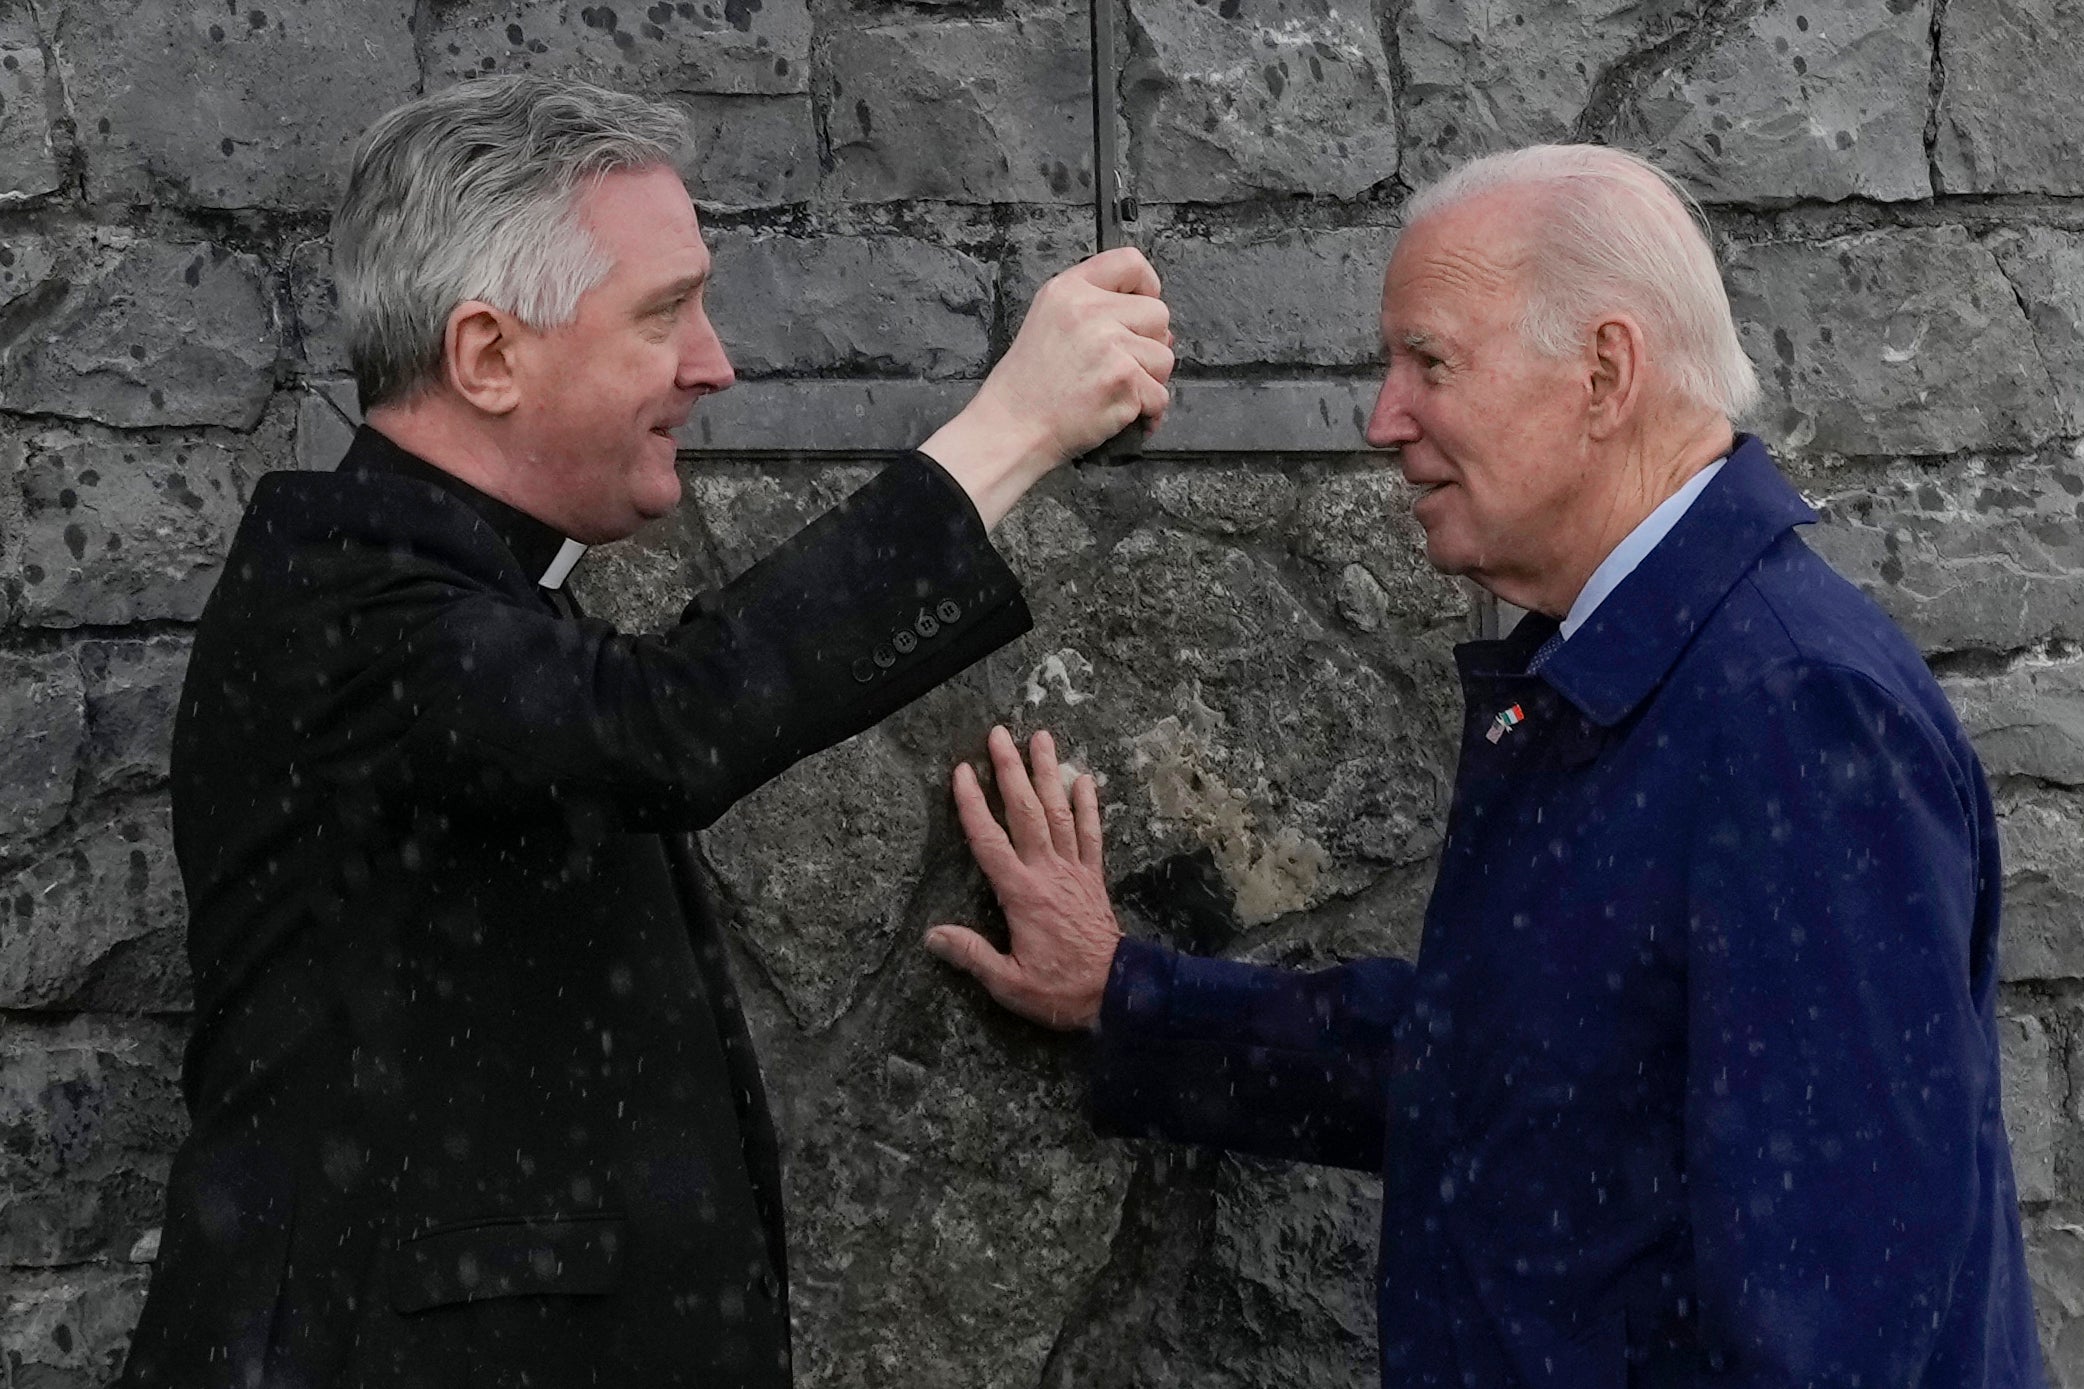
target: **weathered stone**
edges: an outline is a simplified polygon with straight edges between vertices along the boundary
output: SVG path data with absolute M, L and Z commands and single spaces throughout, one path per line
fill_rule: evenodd
M 12 1025 L 0 1040 L 0 1185 L 14 1197 L 0 1208 L 0 1264 L 47 1267 L 127 1254 L 143 1230 L 160 1222 L 167 1165 L 187 1126 L 178 1086 L 181 1030 L 157 1021 L 78 1018 L 48 1026 Z
M 2062 1121 L 2063 1086 L 2059 1084 L 2051 1040 L 2041 1020 L 2029 1015 L 1998 1019 L 2005 1120 L 2012 1152 L 2014 1173 L 2021 1201 L 2050 1201 L 2060 1194 L 2056 1179 L 2055 1156 L 2056 1135 Z
M 1999 790 L 1998 801 L 2000 848 L 2004 869 L 2004 921 L 2000 941 L 2002 977 L 2007 981 L 2084 978 L 2084 878 L 2084 803 L 2065 793 L 2037 789 Z
M 34 199 L 58 190 L 62 175 L 53 143 L 46 88 L 47 76 L 44 54 L 26 11 L 0 14 L 0 206 Z
M 40 655 L 0 654 L 0 840 L 38 834 L 62 824 L 72 799 L 86 735 L 85 708 L 79 664 L 70 651 Z
M 1991 678 L 1956 677 L 1942 682 L 1948 697 L 1971 736 L 1987 774 L 1994 778 L 2024 776 L 2072 787 L 2084 787 L 2084 664 L 2068 663 L 2056 665 L 2028 664 Z
M 2030 226 L 2002 232 L 1992 243 L 1999 262 L 2025 308 L 2065 417 L 2065 428 L 2072 433 L 2084 432 L 2084 234 Z
M 410 0 L 351 0 L 242 9 L 198 0 L 63 0 L 54 42 L 86 159 L 88 196 L 101 203 L 165 202 L 213 208 L 329 209 L 337 199 L 352 143 L 371 120 L 414 95 L 417 72 Z
M 1777 3 L 1751 11 L 1693 60 L 1661 74 L 1624 106 L 1611 131 L 1616 142 L 1641 151 L 1705 201 L 1762 203 L 1859 197 L 1896 201 L 1931 196 L 1923 132 L 1930 67 L 1931 0 L 1841 0 L 1827 7 Z
M 729 210 L 805 202 L 815 193 L 820 170 L 812 106 L 808 95 L 761 97 L 690 94 L 676 99 L 690 117 L 693 148 L 686 172 L 691 193 L 701 208 Z
M 149 1272 L 126 1266 L 91 1265 L 59 1271 L 14 1273 L 0 1282 L 0 1365 L 20 1389 L 101 1389 L 115 1380 L 145 1299 Z
M 0 881 L 0 1008 L 104 1007 L 131 1010 L 169 1011 L 187 1007 L 189 983 L 180 948 L 185 919 L 184 898 L 173 854 L 169 813 L 164 797 L 148 797 L 87 826 L 65 846 Z
M 1393 467 L 1378 459 L 1363 467 L 1331 472 L 1316 480 L 1304 491 L 1289 536 L 1293 550 L 1345 584 L 1344 573 L 1358 566 L 1383 593 L 1382 622 L 1385 630 L 1408 641 L 1433 633 L 1437 650 L 1470 634 L 1471 600 L 1462 586 L 1426 563 L 1424 533 L 1411 512 L 1412 490 Z
M 37 625 L 63 627 L 167 617 L 190 620 L 198 616 L 218 573 L 241 512 L 239 461 L 235 447 L 208 436 L 145 437 L 93 432 L 49 432 L 32 438 L 24 474 L 25 542 L 23 549 L 24 621 Z
M 1266 194 L 1307 193 L 1350 198 L 1394 177 L 1398 164 L 1398 130 L 1389 73 L 1372 6 L 1350 0 L 1201 0 L 1191 6 L 1166 0 L 1130 0 L 1130 13 L 1141 34 L 1136 56 L 1124 72 L 1124 89 L 1133 95 L 1132 121 L 1139 133 L 1140 196 L 1152 202 L 1214 202 Z
M 2084 8 L 2074 0 L 1982 0 L 1947 8 L 1941 28 L 1939 58 L 1946 79 L 1938 100 L 1934 159 L 1942 193 L 2038 192 L 2084 194 L 2084 128 L 2075 117 L 2076 94 L 2084 84 L 2084 47 L 2076 39 L 2084 30 Z
M 988 320 L 995 278 L 989 266 L 965 254 L 905 237 L 832 236 L 809 240 L 728 232 L 713 237 L 714 271 L 710 295 L 711 315 L 738 369 L 749 374 L 828 371 L 841 368 L 938 377 L 981 374 L 989 357 Z
M 1776 443 L 1789 449 L 1856 455 L 1948 452 L 2029 445 L 2061 432 L 2054 389 L 2025 315 L 1990 250 L 1957 227 L 1936 227 L 1853 234 L 1818 243 L 1780 242 L 1740 245 L 1731 250 L 1725 272 L 1740 333 L 1766 389 L 1760 415 Z
M 1379 309 L 1383 274 L 1396 233 L 1380 228 L 1286 231 L 1236 242 L 1170 233 L 1153 243 L 1152 258 L 1163 279 L 1181 361 L 1201 365 L 1277 364 L 1347 366 L 1373 365 L 1380 357 Z
M 19 570 L 23 536 L 22 503 L 20 475 L 27 453 L 27 429 L 22 422 L 0 414 L 0 629 L 14 622 L 21 585 Z
M 1014 1389 L 1035 1384 L 1053 1344 L 1105 1260 L 1128 1176 L 1125 1147 L 1095 1137 L 1080 1108 L 1083 1080 L 1076 1052 L 1008 1022 L 915 947 L 905 951 L 875 1018 L 874 1044 L 840 1052 L 828 1077 L 776 1072 L 785 1114 L 796 1116 L 785 1134 L 799 1378 L 806 1389 Z M 938 919 L 961 919 L 951 900 Z
M 1197 528 L 1225 535 L 1248 534 L 1285 523 L 1295 509 L 1298 492 L 1295 482 L 1284 473 L 1263 467 L 1226 467 L 1218 465 L 1191 465 L 1158 471 L 1151 479 L 1152 497 L 1166 513 Z
M 0 314 L 24 298 L 49 279 L 56 265 L 56 255 L 49 239 L 36 234 L 11 231 L 0 237 Z
M 126 784 L 152 786 L 164 781 L 168 774 L 173 722 L 190 650 L 190 641 L 179 636 L 143 639 L 92 640 L 80 643 L 76 649 L 86 701 L 87 725 L 82 783 L 89 794 L 107 787 Z
M 336 467 L 351 443 L 360 420 L 356 388 L 351 381 L 308 382 L 297 398 L 293 457 L 295 466 L 301 470 L 323 470 Z
M 1622 58 L 1699 27 L 1701 0 L 1608 0 L 1568 5 L 1542 0 L 1510 0 L 1475 6 L 1461 0 L 1415 0 L 1398 11 L 1399 54 L 1404 75 L 1405 181 L 1417 187 L 1469 157 L 1530 144 L 1571 141 L 1598 79 Z
M 210 243 L 172 244 L 117 236 L 83 266 L 39 331 L 0 350 L 0 400 L 12 409 L 87 419 L 122 427 L 211 423 L 249 430 L 258 420 L 272 388 L 278 340 L 263 269 L 255 258 Z
M 1061 15 L 1016 14 L 994 19 L 944 19 L 881 24 L 835 32 L 823 52 L 831 73 L 830 143 L 834 167 L 825 184 L 826 195 L 865 203 L 930 197 L 979 202 L 1080 203 L 1091 201 L 1090 42 L 1086 22 Z
M 813 1031 L 831 1025 L 851 1006 L 864 980 L 887 958 L 904 918 L 923 856 L 929 819 L 925 798 L 940 791 L 940 768 L 925 774 L 908 764 L 885 735 L 871 730 L 805 762 L 741 800 L 703 836 L 706 853 L 731 901 L 740 932 L 780 988 L 799 1026 Z
M 2011 652 L 2055 641 L 2084 641 L 2084 528 L 2084 456 L 2050 455 L 2026 463 L 1975 460 L 1946 469 L 1899 465 L 1880 474 L 1825 478 L 1811 487 L 1826 524 L 1807 533 L 1810 545 L 1861 586 L 1928 652 L 1965 650 Z
M 806 0 L 704 0 L 617 6 L 564 0 L 467 0 L 435 10 L 428 73 L 430 90 L 481 74 L 526 71 L 583 78 L 611 88 L 662 97 L 682 93 L 799 93 L 808 91 L 812 26 Z
M 297 349 L 311 373 L 333 376 L 348 374 L 351 368 L 346 339 L 340 319 L 338 299 L 331 271 L 331 244 L 326 238 L 301 241 L 291 254 L 290 283 L 295 315 L 295 336 Z

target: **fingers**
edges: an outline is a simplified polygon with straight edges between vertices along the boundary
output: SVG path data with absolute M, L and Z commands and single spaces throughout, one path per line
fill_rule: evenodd
M 1071 797 L 1078 857 L 1082 864 L 1098 873 L 1103 867 L 1103 831 L 1095 778 L 1088 773 L 1078 777 L 1072 788 Z
M 1136 295 L 1114 295 L 1101 300 L 1107 314 L 1137 337 L 1163 343 L 1170 340 L 1170 309 L 1162 300 Z
M 1000 952 L 974 931 L 961 926 L 937 925 L 926 933 L 923 944 L 930 953 L 979 980 L 997 998 L 1008 992 L 1017 980 L 1018 966 L 1011 957 Z
M 1067 272 L 1099 287 L 1119 293 L 1158 297 L 1162 288 L 1158 275 L 1141 251 L 1133 247 L 1121 247 L 1098 254 L 1080 263 Z
M 1049 826 L 1051 842 L 1059 856 L 1076 861 L 1078 854 L 1074 820 L 1051 735 L 1046 730 L 1038 730 L 1030 737 L 1029 752 L 1035 788 Z
M 1019 860 L 1005 831 L 993 815 L 974 771 L 966 762 L 957 765 L 952 777 L 952 790 L 959 818 L 967 840 L 981 868 L 995 882 L 1009 870 L 1018 866 Z
M 1051 837 L 1046 817 L 1011 734 L 1001 726 L 994 726 L 988 739 L 988 748 L 994 767 L 1012 845 L 1024 861 L 1051 846 Z

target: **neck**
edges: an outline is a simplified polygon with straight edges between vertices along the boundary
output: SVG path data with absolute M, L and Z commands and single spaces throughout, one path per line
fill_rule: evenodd
M 1694 413 L 1664 430 L 1636 432 L 1593 454 L 1587 469 L 1595 477 L 1612 479 L 1611 484 L 1593 494 L 1591 511 L 1568 522 L 1573 532 L 1555 561 L 1529 583 L 1526 596 L 1498 595 L 1518 605 L 1559 619 L 1566 615 L 1596 569 L 1632 531 L 1698 473 L 1728 453 L 1734 444 L 1734 430 L 1719 413 Z
M 487 428 L 481 411 L 461 409 L 439 389 L 431 389 L 404 401 L 379 406 L 366 412 L 366 423 L 402 448 L 490 496 L 561 531 L 568 532 L 525 485 L 527 470 L 518 467 L 493 430 Z

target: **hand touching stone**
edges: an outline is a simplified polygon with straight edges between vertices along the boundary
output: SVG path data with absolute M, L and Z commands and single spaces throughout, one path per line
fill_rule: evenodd
M 973 770 L 965 763 L 954 769 L 953 793 L 967 840 L 1002 906 L 1010 931 L 1010 953 L 1001 953 L 971 928 L 940 924 L 927 931 L 923 944 L 936 956 L 976 977 L 1000 1004 L 1033 1021 L 1065 1031 L 1095 1026 L 1120 931 L 1105 888 L 1100 814 L 1096 786 L 1091 775 L 1078 775 L 1067 795 L 1050 734 L 1038 730 L 1029 741 L 1032 779 L 1009 732 L 996 726 L 987 740 L 1006 813 L 1005 828 L 993 817 Z
M 1052 278 L 1039 290 L 1014 342 L 965 409 L 920 446 L 965 487 L 988 527 L 994 524 L 1033 483 L 1059 464 L 1090 451 L 1141 417 L 1155 429 L 1168 407 L 1167 387 L 1173 368 L 1172 336 L 1158 276 L 1139 250 L 1122 247 L 1093 257 Z

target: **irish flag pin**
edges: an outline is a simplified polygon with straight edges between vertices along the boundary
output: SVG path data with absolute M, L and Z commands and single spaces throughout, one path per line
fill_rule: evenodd
M 1488 741 L 1494 744 L 1500 742 L 1504 735 L 1524 721 L 1524 713 L 1520 705 L 1515 704 L 1497 714 L 1486 735 Z

